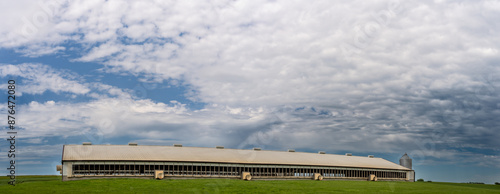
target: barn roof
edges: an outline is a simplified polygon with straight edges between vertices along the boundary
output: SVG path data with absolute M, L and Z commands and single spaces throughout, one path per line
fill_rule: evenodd
M 278 151 L 231 149 L 223 149 L 196 147 L 153 146 L 140 145 L 136 146 L 122 145 L 64 145 L 62 160 L 65 161 L 146 161 L 179 162 L 207 162 L 228 163 L 251 164 L 270 164 L 293 165 L 329 166 L 344 167 L 373 168 L 385 169 L 412 170 L 381 158 L 339 155 L 333 154 L 325 154 L 298 152 Z

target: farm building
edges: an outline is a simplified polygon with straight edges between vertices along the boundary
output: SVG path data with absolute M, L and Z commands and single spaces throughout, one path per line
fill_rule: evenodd
M 63 180 L 73 180 L 93 178 L 131 177 L 140 178 L 233 178 L 249 180 L 254 179 L 307 179 L 324 180 L 342 179 L 365 180 L 414 181 L 414 171 L 409 167 L 405 167 L 383 159 L 371 156 L 361 156 L 326 154 L 325 152 L 313 153 L 296 152 L 292 150 L 284 151 L 268 151 L 255 148 L 251 150 L 235 149 L 227 149 L 221 146 L 213 148 L 187 147 L 176 144 L 172 146 L 145 146 L 132 143 L 128 145 L 93 145 L 89 142 L 82 145 L 63 145 L 62 164 L 56 168 L 61 172 Z M 410 160 L 411 165 L 411 159 L 406 155 L 401 159 Z

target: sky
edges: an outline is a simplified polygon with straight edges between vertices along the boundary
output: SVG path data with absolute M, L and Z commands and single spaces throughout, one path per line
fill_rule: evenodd
M 209 1 L 39 0 L 0 1 L 0 89 L 2 93 L 0 114 L 7 118 L 7 95 L 8 80 L 16 81 L 17 174 L 58 174 L 55 166 L 61 163 L 62 145 L 89 142 L 96 144 L 124 144 L 135 142 L 141 145 L 166 145 L 179 144 L 204 147 L 224 146 L 228 148 L 247 149 L 258 147 L 267 150 L 325 151 L 332 154 L 374 155 L 396 163 L 405 152 L 412 158 L 417 179 L 452 182 L 500 182 L 500 54 L 500 1 L 464 1 L 397 1 L 213 0 Z M 7 124 L 3 124 L 0 136 L 0 166 L 8 166 Z

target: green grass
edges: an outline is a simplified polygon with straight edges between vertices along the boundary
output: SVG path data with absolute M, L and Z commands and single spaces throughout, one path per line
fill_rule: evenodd
M 18 176 L 16 186 L 7 185 L 8 177 L 0 177 L 0 193 L 468 193 L 500 193 L 500 185 L 483 185 L 473 184 L 429 182 L 379 182 L 357 181 L 323 181 L 301 180 L 265 180 L 247 181 L 232 179 L 176 179 L 164 180 L 142 179 L 101 179 L 72 181 L 62 182 L 60 176 Z

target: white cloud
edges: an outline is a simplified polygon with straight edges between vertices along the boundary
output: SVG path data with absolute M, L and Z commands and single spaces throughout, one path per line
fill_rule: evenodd
M 0 77 L 16 76 L 20 76 L 26 79 L 23 79 L 24 83 L 22 83 L 23 87 L 18 88 L 16 91 L 19 96 L 23 93 L 32 94 L 41 94 L 48 90 L 56 93 L 63 92 L 68 92 L 76 94 L 85 94 L 91 90 L 88 87 L 74 80 L 74 75 L 66 73 L 53 69 L 48 66 L 40 64 L 31 64 L 27 63 L 25 64 L 15 65 L 5 64 L 0 66 Z
M 44 55 L 51 54 L 55 54 L 65 50 L 65 47 L 60 46 L 56 46 L 38 45 L 30 45 L 23 49 L 18 49 L 17 52 L 23 53 L 23 56 L 32 57 L 38 57 Z
M 107 43 L 103 44 L 98 47 L 94 47 L 89 53 L 89 54 L 77 60 L 82 61 L 93 61 L 103 59 L 101 58 L 106 57 L 116 53 L 120 51 L 121 49 L 114 44 L 112 43 Z

